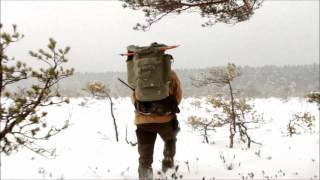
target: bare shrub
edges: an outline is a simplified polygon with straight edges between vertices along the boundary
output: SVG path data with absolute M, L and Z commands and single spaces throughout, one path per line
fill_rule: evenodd
M 110 95 L 110 90 L 107 88 L 108 87 L 101 82 L 95 81 L 88 83 L 85 89 L 87 91 L 93 96 L 98 98 L 102 98 L 102 99 L 106 98 L 109 100 L 110 104 L 110 111 L 113 121 L 113 123 L 115 131 L 116 141 L 119 141 L 119 137 L 117 125 L 115 115 L 114 117 L 114 113 L 113 106 L 114 104 Z
M 298 135 L 307 132 L 312 132 L 313 129 L 315 125 L 315 117 L 309 112 L 298 112 L 292 115 L 292 119 L 290 119 L 287 125 L 287 135 L 291 137 L 294 135 Z

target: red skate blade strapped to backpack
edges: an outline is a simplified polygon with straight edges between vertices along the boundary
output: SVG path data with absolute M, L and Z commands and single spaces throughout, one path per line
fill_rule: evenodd
M 174 45 L 172 46 L 168 46 L 162 47 L 158 50 L 165 52 L 167 50 L 176 48 L 180 46 L 181 45 Z M 129 53 L 122 53 L 119 55 L 124 56 L 133 56 L 137 53 L 135 52 L 131 52 Z

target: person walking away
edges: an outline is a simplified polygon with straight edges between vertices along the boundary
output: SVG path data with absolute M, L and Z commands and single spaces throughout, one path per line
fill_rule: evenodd
M 132 100 L 135 107 L 135 123 L 137 127 L 136 133 L 138 145 L 139 163 L 138 171 L 140 180 L 149 180 L 153 179 L 153 173 L 152 169 L 154 146 L 156 139 L 158 133 L 165 143 L 163 152 L 162 169 L 164 171 L 174 166 L 174 158 L 176 151 L 177 134 L 180 129 L 176 114 L 180 112 L 178 105 L 180 103 L 182 96 L 180 81 L 176 73 L 171 69 L 171 65 L 173 57 L 169 54 L 165 54 L 166 50 L 175 48 L 179 46 L 168 46 L 164 44 L 159 44 L 155 42 L 148 46 L 139 46 L 131 45 L 127 47 L 128 53 L 122 55 L 127 56 L 127 74 L 129 86 L 133 91 Z
M 152 114 L 142 113 L 136 110 L 135 115 L 135 123 L 137 127 L 136 132 L 137 139 L 138 143 L 139 161 L 139 165 L 138 170 L 140 180 L 149 180 L 153 179 L 153 172 L 152 168 L 154 147 L 157 135 L 158 133 L 164 142 L 163 158 L 162 163 L 162 170 L 165 172 L 168 168 L 172 168 L 174 165 L 174 158 L 176 151 L 176 143 L 177 139 L 176 136 L 180 129 L 176 114 L 178 104 L 181 102 L 182 97 L 182 93 L 180 81 L 176 73 L 172 70 L 171 75 L 170 94 L 169 98 L 172 98 L 175 102 L 171 104 L 167 104 L 164 106 L 173 106 L 170 110 L 174 113 L 169 113 L 165 115 L 156 115 Z M 137 108 L 137 101 L 134 92 L 133 94 L 133 102 Z

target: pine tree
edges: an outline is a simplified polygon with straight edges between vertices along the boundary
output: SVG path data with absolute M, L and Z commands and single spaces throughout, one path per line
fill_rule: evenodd
M 41 107 L 44 107 L 68 102 L 68 99 L 61 97 L 58 91 L 57 85 L 59 81 L 72 75 L 74 71 L 73 69 L 64 69 L 62 65 L 68 61 L 66 56 L 70 49 L 69 47 L 62 49 L 57 49 L 57 42 L 51 38 L 49 39 L 48 50 L 40 49 L 36 52 L 30 50 L 29 54 L 40 62 L 45 64 L 47 68 L 42 68 L 36 70 L 26 64 L 11 57 L 6 54 L 6 50 L 13 44 L 21 40 L 24 36 L 17 31 L 17 26 L 13 24 L 13 31 L 10 33 L 4 32 L 1 24 L 0 26 L 0 83 L 1 87 L 0 94 L 0 147 L 1 151 L 8 155 L 22 147 L 27 148 L 41 155 L 48 156 L 52 155 L 53 151 L 41 147 L 37 145 L 37 141 L 42 140 L 47 140 L 51 137 L 57 134 L 68 127 L 68 121 L 66 121 L 64 126 L 59 128 L 52 126 L 49 128 L 45 119 L 47 112 L 41 111 Z M 31 78 L 34 82 L 30 87 L 14 91 L 8 89 L 9 86 Z M 52 98 L 54 97 L 59 97 L 61 98 Z
M 233 0 L 172 0 L 120 0 L 124 2 L 123 7 L 126 8 L 128 7 L 134 10 L 142 10 L 146 18 L 146 23 L 144 24 L 137 23 L 134 29 L 137 30 L 147 30 L 155 23 L 159 21 L 166 16 L 173 14 L 180 14 L 184 12 L 188 12 L 190 11 L 197 12 L 204 18 L 208 18 L 207 22 L 202 24 L 203 27 L 215 25 L 218 22 L 233 24 L 244 21 L 248 20 L 253 15 L 255 10 L 259 8 L 262 4 L 263 0 L 241 0 L 237 1 Z
M 214 108 L 219 109 L 224 113 L 220 114 L 216 114 L 214 118 L 209 123 L 205 122 L 199 122 L 196 124 L 209 124 L 214 127 L 219 127 L 225 124 L 229 124 L 229 137 L 230 143 L 229 147 L 233 149 L 234 141 L 234 137 L 238 131 L 240 135 L 242 141 L 247 143 L 248 148 L 250 148 L 252 142 L 254 143 L 261 144 L 252 140 L 246 131 L 248 130 L 247 125 L 249 123 L 258 123 L 262 118 L 256 115 L 252 105 L 248 104 L 247 100 L 234 97 L 240 92 L 234 89 L 233 82 L 236 78 L 240 76 L 240 69 L 234 64 L 229 63 L 226 67 L 216 68 L 211 69 L 208 73 L 203 73 L 198 77 L 192 77 L 193 84 L 198 87 L 212 85 L 221 89 L 222 90 L 221 94 L 215 95 L 209 99 Z M 247 120 L 247 114 L 251 115 L 249 120 Z

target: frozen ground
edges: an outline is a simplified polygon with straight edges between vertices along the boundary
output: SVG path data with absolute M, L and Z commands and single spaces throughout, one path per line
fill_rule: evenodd
M 286 101 L 274 98 L 266 99 L 258 99 L 254 100 L 257 112 L 263 115 L 266 122 L 258 128 L 248 131 L 254 139 L 264 145 L 254 145 L 248 150 L 244 144 L 236 143 L 233 149 L 228 148 L 228 129 L 221 128 L 211 134 L 211 144 L 202 143 L 203 138 L 186 123 L 188 116 L 195 115 L 209 117 L 210 115 L 205 106 L 198 108 L 192 105 L 195 99 L 183 99 L 180 107 L 182 113 L 178 116 L 182 129 L 178 136 L 176 162 L 179 166 L 178 177 L 184 179 L 319 179 L 319 113 L 316 104 L 310 104 L 301 99 L 290 99 Z M 58 156 L 54 159 L 48 159 L 37 155 L 25 149 L 21 150 L 17 153 L 10 156 L 1 155 L 1 179 L 137 179 L 138 154 L 136 146 L 131 146 L 125 142 L 125 129 L 128 128 L 128 140 L 136 142 L 133 120 L 133 108 L 129 98 L 121 98 L 115 99 L 115 115 L 117 120 L 120 136 L 120 142 L 115 141 L 112 119 L 109 112 L 109 101 L 78 98 L 71 100 L 70 104 L 46 108 L 49 113 L 48 120 L 54 124 L 61 125 L 64 120 L 69 119 L 71 124 L 69 128 L 46 142 L 42 142 L 43 146 L 56 147 Z M 310 111 L 316 118 L 316 125 L 313 133 L 306 133 L 290 137 L 285 136 L 286 126 L 293 113 Z M 157 173 L 161 164 L 163 143 L 158 136 L 155 149 L 153 166 L 155 176 L 161 178 Z M 171 170 L 165 175 L 170 179 Z M 196 99 L 203 104 L 204 99 Z

